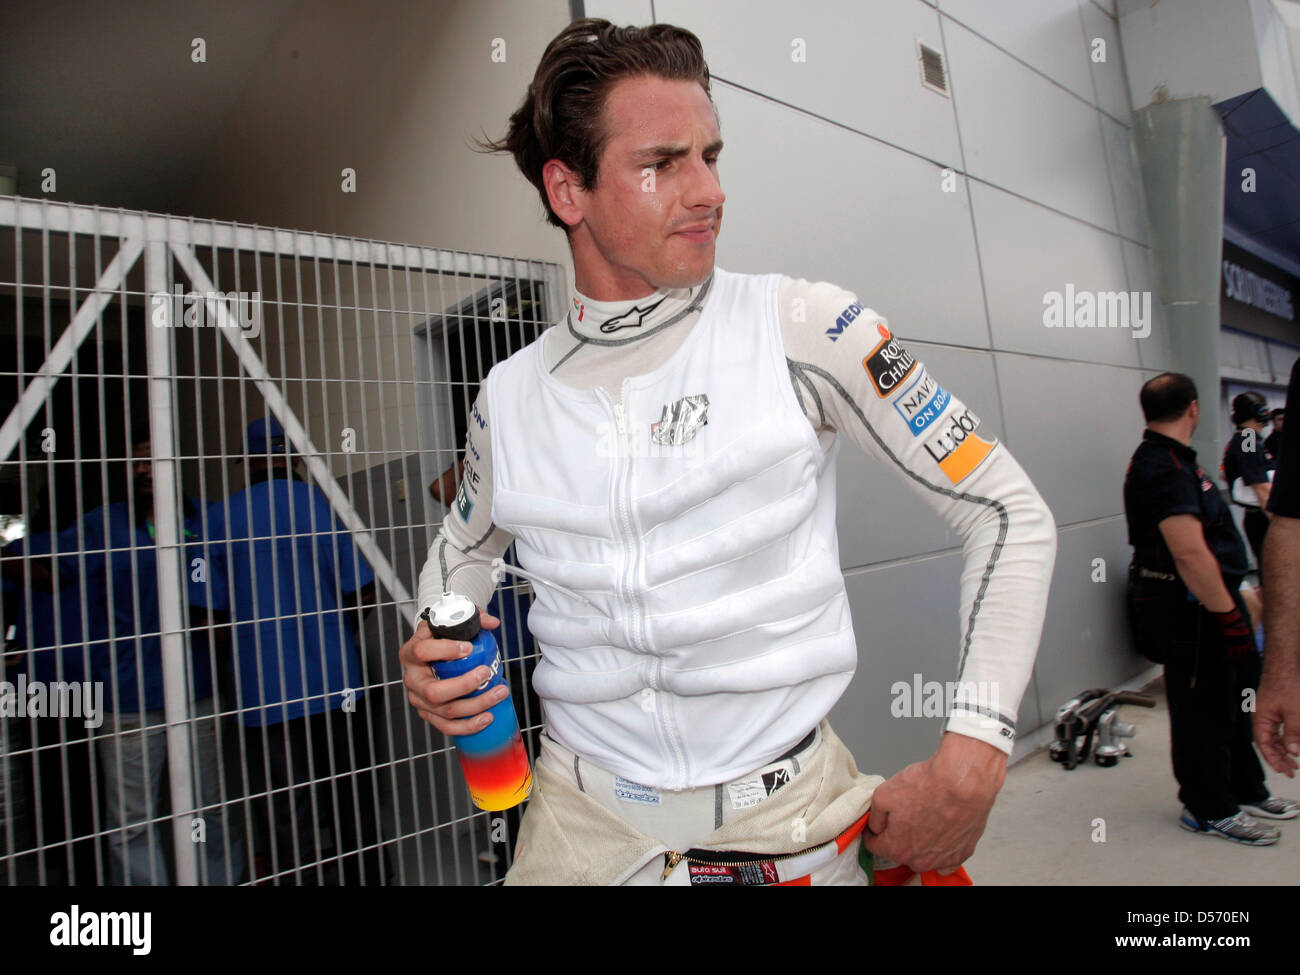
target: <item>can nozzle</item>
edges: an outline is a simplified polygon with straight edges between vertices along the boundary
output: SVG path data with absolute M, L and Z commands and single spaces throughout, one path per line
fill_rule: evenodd
M 471 600 L 464 596 L 445 590 L 441 597 L 422 614 L 435 638 L 471 641 L 477 636 L 481 629 L 478 609 Z

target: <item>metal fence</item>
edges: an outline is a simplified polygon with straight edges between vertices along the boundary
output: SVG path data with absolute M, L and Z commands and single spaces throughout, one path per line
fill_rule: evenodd
M 563 271 L 552 263 L 0 196 L 0 529 L 5 533 L 3 659 L 0 688 L 0 883 L 491 883 L 508 868 L 518 816 L 481 813 L 470 804 L 451 745 L 408 706 L 396 655 L 413 628 L 415 583 L 447 504 L 476 388 L 490 366 L 536 338 L 563 311 Z M 524 626 L 527 587 L 506 584 L 494 600 L 526 738 L 534 740 L 541 717 L 527 681 L 537 651 Z

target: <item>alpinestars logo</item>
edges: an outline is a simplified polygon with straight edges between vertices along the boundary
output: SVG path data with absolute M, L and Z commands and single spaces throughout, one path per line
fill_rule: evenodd
M 639 305 L 635 305 L 626 312 L 611 318 L 602 323 L 599 328 L 600 332 L 607 334 L 625 327 L 639 327 L 643 324 L 645 317 L 659 307 L 667 297 L 665 297 L 643 308 Z
M 767 773 L 763 774 L 762 779 L 765 791 L 768 796 L 772 795 L 776 791 L 791 782 L 789 769 L 781 768 Z

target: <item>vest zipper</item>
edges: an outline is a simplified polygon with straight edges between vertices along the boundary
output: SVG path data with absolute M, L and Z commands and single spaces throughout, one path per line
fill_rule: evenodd
M 634 452 L 628 450 L 625 471 L 623 450 L 627 437 L 627 424 L 621 389 L 619 399 L 611 403 L 618 433 L 614 482 L 617 510 L 628 557 L 628 571 L 624 579 L 624 591 L 631 618 L 629 637 L 644 653 L 648 653 L 648 645 L 642 632 L 643 625 L 634 582 L 638 559 L 639 542 L 632 519 L 630 500 L 631 469 Z M 684 780 L 686 773 L 685 757 L 676 736 L 674 723 L 668 713 L 668 702 L 664 701 L 655 709 L 674 767 L 677 782 Z M 650 684 L 657 693 L 663 690 L 662 673 L 663 659 L 655 659 Z

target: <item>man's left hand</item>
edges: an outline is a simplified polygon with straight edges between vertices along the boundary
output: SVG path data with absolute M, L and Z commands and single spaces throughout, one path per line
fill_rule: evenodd
M 1000 750 L 981 741 L 948 731 L 935 754 L 928 760 L 910 765 L 879 786 L 873 794 L 866 846 L 872 852 L 921 872 L 933 869 L 944 875 L 956 871 L 975 849 L 997 795 L 1005 780 L 1007 756 Z

